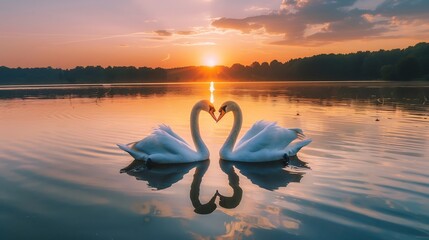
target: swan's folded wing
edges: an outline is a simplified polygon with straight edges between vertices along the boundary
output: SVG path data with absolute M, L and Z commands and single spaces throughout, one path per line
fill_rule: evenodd
M 173 131 L 170 127 L 164 124 L 162 124 L 158 126 L 158 129 L 163 131 L 170 135 L 174 138 L 175 138 L 179 141 L 183 142 L 185 144 L 190 147 L 190 146 L 185 140 L 175 133 Z
M 283 128 L 274 123 L 265 127 L 265 128 L 260 131 L 255 135 L 240 145 L 236 149 L 237 151 L 246 149 L 245 150 L 249 152 L 253 152 L 270 149 L 273 150 L 282 150 L 286 148 L 291 142 L 297 138 L 297 132 L 293 131 L 286 128 Z
M 169 153 L 173 154 L 182 153 L 191 150 L 187 144 L 166 132 L 166 131 L 159 129 L 155 129 L 150 135 L 140 141 L 135 143 L 132 148 L 138 151 L 144 152 L 148 154 L 161 153 Z
M 263 130 L 269 126 L 276 125 L 276 123 L 274 122 L 270 122 L 262 120 L 255 122 L 253 125 L 245 134 L 240 140 L 236 146 L 236 148 L 239 148 L 242 144 L 246 142 L 250 139 L 252 138 Z
M 191 150 L 190 146 L 182 139 L 180 140 L 179 138 L 175 137 L 169 133 L 164 131 L 160 129 L 157 130 L 153 133 L 157 135 L 157 141 L 158 141 L 160 145 L 162 145 L 165 150 L 173 154 L 180 154 L 184 155 L 189 150 Z

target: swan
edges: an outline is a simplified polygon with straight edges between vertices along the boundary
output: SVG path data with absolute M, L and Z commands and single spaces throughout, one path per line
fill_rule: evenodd
M 193 106 L 190 116 L 190 122 L 192 138 L 196 149 L 196 151 L 192 149 L 190 145 L 181 137 L 172 131 L 172 129 L 166 125 L 162 124 L 157 128 L 147 137 L 139 141 L 128 144 L 118 144 L 119 148 L 127 152 L 137 160 L 142 160 L 148 163 L 161 164 L 184 163 L 194 162 L 206 160 L 209 158 L 209 152 L 207 147 L 201 137 L 199 127 L 199 113 L 202 111 L 206 111 L 212 116 L 215 121 L 217 120 L 214 114 L 215 110 L 214 106 L 207 100 L 201 100 Z
M 233 101 L 227 101 L 222 104 L 219 110 L 218 122 L 227 112 L 232 112 L 234 116 L 234 121 L 232 129 L 229 135 L 220 150 L 220 155 L 221 159 L 229 161 L 250 162 L 264 162 L 280 160 L 289 161 L 289 156 L 294 156 L 303 147 L 309 144 L 313 140 L 309 139 L 304 139 L 304 135 L 301 129 L 289 129 L 278 126 L 275 122 L 261 121 L 256 122 L 242 138 L 234 148 L 235 144 L 242 125 L 242 113 L 238 104 Z M 291 143 L 297 138 L 302 139 L 293 143 Z

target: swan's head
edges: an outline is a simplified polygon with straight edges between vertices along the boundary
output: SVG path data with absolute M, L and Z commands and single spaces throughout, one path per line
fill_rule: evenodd
M 213 212 L 217 207 L 216 203 L 215 202 L 216 199 L 218 194 L 218 191 L 216 191 L 216 192 L 209 202 L 208 202 L 197 207 L 195 207 L 194 212 L 198 213 L 199 214 L 209 214 Z
M 209 113 L 216 122 L 217 120 L 217 119 L 215 115 L 216 110 L 214 106 L 210 101 L 206 100 L 200 100 L 195 106 L 199 108 L 203 111 L 205 111 Z
M 227 101 L 223 103 L 219 109 L 219 115 L 217 119 L 217 122 L 227 113 L 231 111 L 237 110 L 237 108 L 239 108 L 238 104 L 233 101 Z
M 242 199 L 242 197 L 243 191 L 240 186 L 236 185 L 238 186 L 233 186 L 233 195 L 230 197 L 223 196 L 223 195 L 217 192 L 217 194 L 219 197 L 219 205 L 223 207 L 223 208 L 230 209 L 236 208 L 240 203 Z

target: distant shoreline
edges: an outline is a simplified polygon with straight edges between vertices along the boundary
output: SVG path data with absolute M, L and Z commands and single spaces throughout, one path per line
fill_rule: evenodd
M 276 60 L 260 63 L 255 61 L 250 65 L 234 64 L 230 67 L 224 66 L 193 66 L 169 69 L 127 66 L 104 67 L 98 66 L 76 67 L 72 69 L 64 69 L 48 67 L 44 68 L 10 68 L 0 65 L 0 85 L 34 85 L 57 84 L 119 84 L 130 83 L 135 84 L 205 82 L 210 81 L 266 82 L 283 81 L 359 81 L 364 78 L 368 81 L 388 80 L 395 81 L 411 81 L 416 80 L 429 81 L 429 43 L 423 42 L 404 49 L 400 49 L 359 52 L 347 54 L 323 54 L 305 58 L 293 59 L 283 63 Z
M 166 85 L 209 85 L 210 81 L 205 82 L 201 81 L 202 82 L 159 82 L 137 83 L 114 83 L 78 84 L 55 84 L 11 85 L 0 85 L 0 90 L 11 90 L 18 89 L 16 90 L 31 89 L 64 89 L 71 88 L 69 89 L 84 88 L 104 88 L 127 87 L 161 86 Z M 302 85 L 310 85 L 314 84 L 323 85 L 364 85 L 368 83 L 374 84 L 389 85 L 397 86 L 397 85 L 424 86 L 429 86 L 429 82 L 425 81 L 396 81 L 374 80 L 351 80 L 349 81 L 214 81 L 216 85 L 229 84 L 279 84 Z

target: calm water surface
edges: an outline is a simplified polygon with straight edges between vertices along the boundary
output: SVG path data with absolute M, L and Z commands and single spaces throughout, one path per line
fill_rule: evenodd
M 269 164 L 234 164 L 220 161 L 218 152 L 232 126 L 232 114 L 228 114 L 217 125 L 208 114 L 200 114 L 202 135 L 211 152 L 210 161 L 196 164 L 147 168 L 132 164 L 131 171 L 119 173 L 134 160 L 116 147 L 116 143 L 126 143 L 141 139 L 160 123 L 168 124 L 190 143 L 189 118 L 190 109 L 197 100 L 210 98 L 209 84 L 148 85 L 140 86 L 84 86 L 28 87 L 0 88 L 0 239 L 224 239 L 429 239 L 429 91 L 429 86 L 424 84 L 380 83 L 257 83 L 215 84 L 214 105 L 218 107 L 223 101 L 234 100 L 241 105 L 244 117 L 242 134 L 256 121 L 261 119 L 277 121 L 280 126 L 301 128 L 314 142 L 301 150 L 288 167 L 276 162 Z M 222 195 L 210 202 L 217 190 Z

